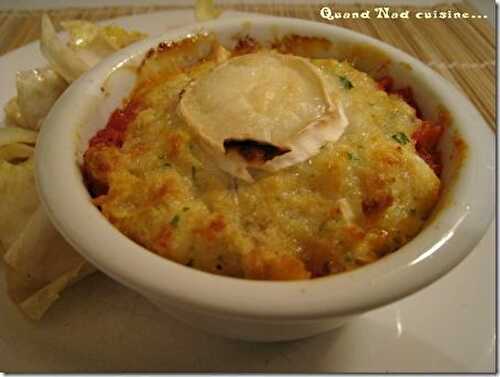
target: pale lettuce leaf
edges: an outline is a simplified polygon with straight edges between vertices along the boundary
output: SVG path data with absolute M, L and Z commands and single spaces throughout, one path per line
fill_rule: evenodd
M 58 298 L 60 293 L 68 286 L 87 275 L 96 270 L 87 263 L 64 239 L 55 229 L 42 208 L 39 208 L 32 216 L 21 234 L 11 246 L 5 255 L 4 260 L 8 267 L 7 283 L 9 296 L 30 318 L 39 319 L 52 303 Z
M 49 112 L 55 102 L 68 86 L 65 80 L 56 72 L 52 68 L 47 68 L 35 69 L 18 72 L 16 76 L 17 98 L 17 105 L 25 127 L 38 130 L 42 122 Z
M 45 13 L 42 17 L 41 32 L 40 46 L 42 54 L 48 61 L 51 67 L 69 83 L 77 79 L 82 74 L 90 69 L 91 67 L 88 63 L 84 62 L 77 53 L 64 43 L 57 34 L 53 25 L 48 16 Z

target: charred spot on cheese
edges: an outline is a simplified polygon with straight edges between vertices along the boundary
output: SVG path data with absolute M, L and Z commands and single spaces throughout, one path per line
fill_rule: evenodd
M 240 140 L 232 139 L 226 139 L 223 144 L 226 153 L 236 152 L 248 162 L 248 163 L 258 165 L 262 164 L 269 160 L 273 159 L 274 157 L 282 155 L 291 151 L 287 148 L 281 148 L 266 142 L 261 142 L 249 139 Z

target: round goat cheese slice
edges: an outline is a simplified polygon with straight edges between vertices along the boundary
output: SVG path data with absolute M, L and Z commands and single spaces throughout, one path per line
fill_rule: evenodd
M 267 51 L 233 57 L 193 82 L 186 88 L 179 105 L 180 112 L 189 126 L 198 136 L 202 144 L 222 169 L 242 179 L 253 181 L 248 168 L 276 171 L 306 160 L 318 152 L 321 146 L 328 142 L 336 141 L 342 134 L 348 123 L 339 101 L 335 101 L 334 91 L 320 70 L 304 58 Z

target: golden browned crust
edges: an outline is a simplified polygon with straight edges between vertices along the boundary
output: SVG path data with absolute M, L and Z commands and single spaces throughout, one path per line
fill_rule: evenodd
M 206 156 L 195 134 L 191 133 L 175 109 L 187 84 L 216 66 L 216 55 L 173 69 L 170 63 L 186 52 L 192 52 L 192 41 L 160 46 L 148 55 L 141 71 L 142 80 L 130 100 L 141 104 L 139 114 L 127 125 L 119 145 L 93 143 L 84 156 L 84 168 L 95 203 L 110 222 L 131 239 L 161 256 L 188 266 L 217 274 L 254 279 L 284 280 L 313 278 L 348 271 L 374 261 L 394 251 L 417 234 L 434 207 L 439 195 L 439 181 L 428 165 L 418 157 L 410 137 L 421 124 L 415 113 L 400 97 L 388 95 L 370 78 L 348 64 L 330 60 L 313 61 L 328 77 L 339 92 L 351 123 L 345 134 L 336 143 L 325 145 L 318 154 L 309 160 L 271 174 L 262 172 L 251 185 L 223 172 Z M 304 54 L 322 46 L 326 41 L 290 36 L 274 47 L 283 51 Z M 243 142 L 224 145 L 253 160 L 263 160 L 283 151 L 270 150 Z M 243 40 L 236 49 L 237 54 L 260 48 L 250 40 Z

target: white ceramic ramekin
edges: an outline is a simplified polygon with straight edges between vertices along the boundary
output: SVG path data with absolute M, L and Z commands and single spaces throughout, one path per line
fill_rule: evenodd
M 379 41 L 339 27 L 294 19 L 250 16 L 246 18 L 219 20 L 177 30 L 133 45 L 108 58 L 70 86 L 51 111 L 42 128 L 36 148 L 36 178 L 41 200 L 51 219 L 61 233 L 81 254 L 102 271 L 123 284 L 141 293 L 173 316 L 194 326 L 230 337 L 261 341 L 287 340 L 309 336 L 334 328 L 350 317 L 397 300 L 427 286 L 449 271 L 469 253 L 484 234 L 492 218 L 494 205 L 494 137 L 477 111 L 460 92 L 424 64 L 404 53 Z M 452 115 L 454 128 L 459 131 L 468 147 L 466 157 L 454 182 L 450 183 L 451 160 L 447 158 L 455 147 L 450 129 L 444 137 L 446 194 L 436 213 L 418 236 L 399 250 L 375 263 L 351 272 L 309 281 L 281 282 L 254 281 L 218 276 L 189 268 L 162 258 L 136 244 L 113 227 L 91 202 L 83 181 L 78 161 L 82 146 L 95 131 L 103 127 L 114 105 L 128 93 L 129 84 L 107 95 L 101 90 L 112 70 L 144 55 L 146 51 L 160 42 L 180 39 L 199 30 L 213 31 L 227 44 L 235 34 L 249 34 L 260 41 L 269 41 L 278 35 L 293 33 L 306 36 L 320 36 L 337 43 L 361 44 L 382 51 L 392 62 L 390 70 L 397 75 L 396 79 L 413 85 L 419 103 L 428 115 L 435 115 L 437 104 L 443 105 Z

